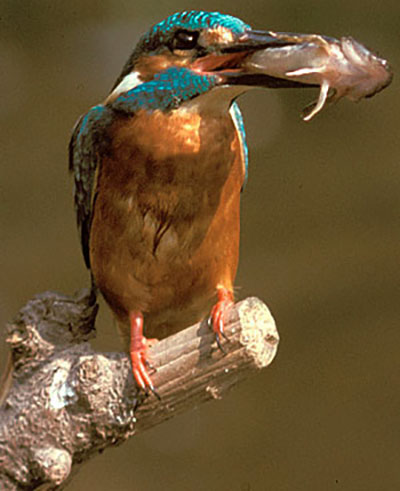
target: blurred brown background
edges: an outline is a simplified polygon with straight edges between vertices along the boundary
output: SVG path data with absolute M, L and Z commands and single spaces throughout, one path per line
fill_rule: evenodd
M 239 298 L 254 294 L 266 301 L 275 315 L 282 339 L 278 356 L 271 368 L 241 386 L 222 401 L 203 406 L 92 460 L 70 485 L 71 491 L 90 489 L 202 491 L 325 490 L 400 490 L 399 377 L 400 334 L 399 241 L 400 198 L 399 133 L 400 121 L 399 76 L 389 89 L 358 105 L 345 101 L 325 110 L 310 123 L 301 122 L 299 111 L 316 96 L 316 91 L 255 91 L 241 98 L 250 149 L 250 176 L 242 207 L 241 263 L 237 281 Z M 0 145 L 1 157 L 0 202 L 1 250 L 0 319 L 3 326 L 33 294 L 49 289 L 69 293 L 83 286 L 87 280 L 76 232 L 66 154 L 70 132 L 78 116 L 106 96 L 139 35 L 151 25 L 174 11 L 194 8 L 232 13 L 259 29 L 322 33 L 338 37 L 350 34 L 389 59 L 396 72 L 400 50 L 399 36 L 400 6 L 398 0 L 331 0 L 327 3 L 314 0 L 213 1 L 106 0 L 0 0 Z M 106 351 L 120 348 L 106 308 L 102 308 L 97 345 Z M 3 365 L 6 352 L 2 344 L 0 355 Z

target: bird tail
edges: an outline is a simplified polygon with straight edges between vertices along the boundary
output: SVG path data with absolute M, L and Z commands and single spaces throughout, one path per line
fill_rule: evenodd
M 96 304 L 99 291 L 94 279 L 92 273 L 90 277 L 91 281 L 90 293 L 89 295 L 88 304 L 89 306 L 93 306 Z

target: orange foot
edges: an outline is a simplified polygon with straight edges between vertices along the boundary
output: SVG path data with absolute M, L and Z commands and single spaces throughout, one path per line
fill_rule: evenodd
M 216 339 L 218 347 L 223 351 L 224 351 L 221 344 L 221 336 L 228 340 L 227 336 L 224 332 L 225 320 L 226 314 L 232 307 L 234 303 L 233 298 L 233 292 L 224 287 L 218 287 L 217 291 L 218 301 L 213 307 L 210 314 L 209 323 L 216 335 Z
M 132 366 L 132 372 L 135 380 L 141 389 L 143 389 L 147 394 L 149 389 L 159 400 L 160 398 L 153 384 L 150 376 L 147 367 L 152 368 L 147 359 L 147 351 L 150 345 L 152 345 L 158 340 L 154 339 L 146 339 L 143 335 L 143 317 L 142 313 L 138 311 L 130 312 L 131 339 L 130 337 L 130 355 Z

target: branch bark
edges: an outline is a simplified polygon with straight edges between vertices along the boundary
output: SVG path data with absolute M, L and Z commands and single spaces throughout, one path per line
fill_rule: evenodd
M 159 342 L 148 353 L 156 371 L 152 376 L 162 401 L 151 395 L 147 396 L 138 390 L 132 378 L 128 355 L 121 353 L 100 353 L 93 350 L 88 341 L 94 334 L 94 322 L 98 306 L 90 304 L 88 293 L 84 291 L 74 297 L 48 292 L 36 296 L 22 309 L 14 322 L 9 325 L 7 341 L 10 345 L 13 363 L 12 384 L 0 409 L 0 488 L 6 490 L 29 489 L 63 489 L 71 477 L 71 471 L 95 454 L 110 446 L 120 444 L 131 436 L 211 399 L 218 399 L 231 387 L 251 373 L 270 364 L 275 356 L 279 339 L 273 318 L 265 305 L 257 298 L 250 298 L 237 304 L 230 312 L 226 332 L 229 342 L 223 342 L 224 353 L 217 348 L 213 334 L 204 321 Z

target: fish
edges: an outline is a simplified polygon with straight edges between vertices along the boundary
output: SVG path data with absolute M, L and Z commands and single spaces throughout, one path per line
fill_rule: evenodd
M 309 121 L 324 108 L 327 103 L 335 102 L 345 97 L 352 101 L 357 102 L 364 98 L 369 98 L 381 91 L 391 83 L 393 76 L 392 70 L 388 62 L 368 49 L 362 44 L 349 36 L 338 39 L 318 34 L 295 34 L 270 31 L 270 35 L 278 41 L 293 43 L 285 46 L 270 46 L 263 50 L 257 51 L 245 61 L 249 69 L 258 71 L 266 75 L 281 78 L 306 84 L 320 86 L 319 99 L 305 108 L 302 113 L 304 121 Z

